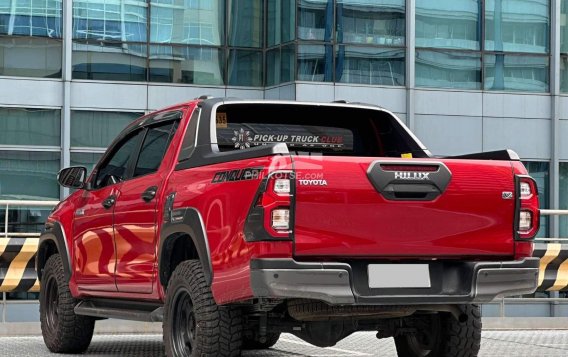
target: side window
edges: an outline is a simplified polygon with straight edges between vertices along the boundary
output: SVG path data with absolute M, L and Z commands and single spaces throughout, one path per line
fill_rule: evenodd
M 157 171 L 160 165 L 175 131 L 179 123 L 175 122 L 170 122 L 161 125 L 149 128 L 145 137 L 135 169 L 133 177 L 136 177 L 152 173 Z
M 94 188 L 96 189 L 101 188 L 120 181 L 124 181 L 130 159 L 137 149 L 143 136 L 144 130 L 138 130 L 116 146 L 111 154 L 99 168 L 94 183 Z

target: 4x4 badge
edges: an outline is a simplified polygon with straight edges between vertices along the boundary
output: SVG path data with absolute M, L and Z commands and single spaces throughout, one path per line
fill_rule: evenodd
M 508 191 L 504 191 L 502 194 L 502 198 L 505 199 L 512 199 L 513 197 L 513 193 Z

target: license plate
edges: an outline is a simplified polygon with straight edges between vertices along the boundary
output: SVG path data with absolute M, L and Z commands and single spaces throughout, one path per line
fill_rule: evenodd
M 368 267 L 368 280 L 370 288 L 430 288 L 431 286 L 429 267 L 429 264 L 370 264 Z

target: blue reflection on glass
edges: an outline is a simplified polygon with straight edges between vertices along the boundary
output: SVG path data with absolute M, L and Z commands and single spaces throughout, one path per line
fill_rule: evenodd
M 337 25 L 337 40 L 341 43 L 353 43 L 373 45 L 392 46 L 405 46 L 405 0 L 338 0 L 336 9 Z
M 473 90 L 481 88 L 481 55 L 477 53 L 463 52 L 416 50 L 416 85 L 420 87 L 429 87 L 450 88 L 469 89 Z
M 56 0 L 33 1 L 27 0 L 14 0 L 10 1 L 2 0 L 0 3 L 0 35 L 36 36 L 40 37 L 57 38 L 62 38 L 62 0 Z
M 481 25 L 480 14 L 481 0 L 439 0 L 435 1 L 427 0 L 416 0 L 416 47 L 480 50 Z
M 548 53 L 549 49 L 550 15 L 550 0 L 485 0 L 485 49 L 493 51 L 518 52 L 541 53 Z
M 548 57 L 544 56 L 512 55 L 497 54 L 484 56 L 485 90 L 492 90 L 517 91 L 542 92 L 547 92 L 549 89 L 549 62 Z

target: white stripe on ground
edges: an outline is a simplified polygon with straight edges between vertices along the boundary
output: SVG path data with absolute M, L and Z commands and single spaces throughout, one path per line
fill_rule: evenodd
M 348 357 L 349 356 L 373 356 L 370 354 L 356 351 L 346 350 L 338 348 L 332 347 L 328 347 L 323 349 L 336 352 L 346 353 Z M 290 339 L 280 338 L 279 341 L 306 346 L 317 348 L 311 344 L 307 343 L 307 342 L 291 340 Z M 318 356 L 329 356 L 327 355 L 309 355 L 313 357 Z

